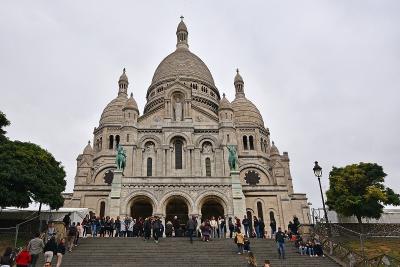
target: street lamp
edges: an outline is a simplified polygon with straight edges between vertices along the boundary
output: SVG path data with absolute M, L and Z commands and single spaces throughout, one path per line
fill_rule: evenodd
M 315 176 L 318 178 L 320 190 L 322 201 L 324 213 L 326 223 L 328 224 L 328 219 L 327 212 L 325 206 L 324 196 L 322 190 L 320 178 L 322 175 L 322 168 L 319 166 L 317 161 L 315 161 L 315 165 L 313 169 Z

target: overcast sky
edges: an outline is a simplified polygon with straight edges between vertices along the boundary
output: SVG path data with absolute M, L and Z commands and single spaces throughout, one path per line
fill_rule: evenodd
M 362 161 L 382 164 L 387 175 L 387 184 L 400 193 L 400 162 L 398 157 L 400 149 L 400 0 L 354 1 L 231 1 L 64 1 L 4 1 L 0 2 L 0 108 L 13 124 L 7 129 L 9 138 L 37 143 L 51 152 L 65 167 L 67 174 L 67 191 L 72 191 L 77 156 L 92 137 L 93 128 L 97 126 L 103 109 L 118 93 L 117 81 L 124 66 L 130 80 L 129 91 L 133 91 L 142 115 L 145 102 L 145 95 L 156 67 L 166 55 L 174 51 L 176 40 L 175 32 L 180 16 L 184 14 L 189 33 L 190 49 L 207 64 L 221 93 L 225 92 L 231 102 L 234 98 L 233 79 L 238 66 L 245 83 L 245 95 L 258 106 L 276 144 L 281 152 L 288 150 L 295 191 L 307 193 L 314 207 L 320 207 L 321 203 L 317 181 L 312 171 L 314 161 L 318 160 L 324 171 L 323 190 L 328 188 L 328 174 L 332 166 L 341 166 Z

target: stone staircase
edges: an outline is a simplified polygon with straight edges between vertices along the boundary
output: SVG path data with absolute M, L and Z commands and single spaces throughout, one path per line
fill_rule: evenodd
M 204 242 L 196 240 L 191 244 L 187 238 L 162 238 L 157 245 L 153 240 L 145 241 L 141 238 L 88 238 L 80 240 L 80 245 L 74 248 L 73 252 L 65 255 L 62 266 L 72 266 L 76 267 L 81 266 L 94 266 L 98 267 L 107 266 L 113 266 L 117 267 L 128 266 L 141 266 L 145 267 L 160 266 L 171 266 L 175 267 L 192 266 L 210 266 L 243 267 L 247 266 L 246 255 L 236 255 L 237 248 L 232 239 L 216 239 L 209 242 Z M 251 247 L 257 259 L 258 266 L 263 266 L 264 260 L 269 259 L 272 267 L 279 266 L 320 266 L 329 267 L 340 266 L 328 258 L 303 256 L 299 255 L 294 248 L 292 243 L 287 243 L 286 250 L 287 255 L 285 260 L 279 260 L 275 244 L 272 240 L 258 240 L 252 239 Z M 55 257 L 52 261 L 55 267 Z M 42 263 L 43 259 L 39 262 Z

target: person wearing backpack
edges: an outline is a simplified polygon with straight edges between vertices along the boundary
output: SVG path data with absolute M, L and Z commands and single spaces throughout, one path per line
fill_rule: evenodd
M 52 261 L 53 257 L 57 252 L 57 244 L 55 238 L 56 237 L 51 237 L 49 241 L 46 244 L 44 248 L 44 255 L 45 263 L 49 262 L 50 264 Z
M 228 223 L 229 233 L 230 231 L 229 236 L 229 238 L 232 238 L 233 236 L 234 229 L 234 225 L 232 219 L 232 217 L 229 217 L 228 219 Z
M 0 266 L 3 267 L 9 267 L 13 266 L 15 259 L 15 255 L 11 247 L 7 247 L 3 255 L 0 260 Z
M 153 222 L 153 236 L 156 244 L 157 243 L 159 242 L 158 240 L 161 234 L 162 223 L 159 217 L 156 216 L 154 221 Z
M 72 247 L 73 249 L 75 239 L 77 235 L 77 229 L 74 221 L 69 228 L 68 231 L 67 235 L 67 239 L 68 251 L 71 252 L 72 252 Z
M 31 260 L 31 256 L 27 248 L 27 246 L 26 246 L 17 254 L 16 259 L 16 263 L 17 267 L 28 267 L 30 264 Z

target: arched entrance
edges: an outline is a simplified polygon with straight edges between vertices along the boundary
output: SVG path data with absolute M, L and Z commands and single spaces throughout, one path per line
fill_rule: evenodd
M 209 219 L 212 217 L 218 218 L 219 217 L 224 217 L 224 209 L 220 202 L 216 199 L 207 199 L 204 203 L 201 208 L 201 212 L 202 216 L 201 215 L 202 220 Z
M 130 211 L 131 217 L 135 219 L 149 217 L 153 215 L 153 207 L 152 202 L 150 198 L 143 196 L 139 196 L 141 197 L 137 197 L 132 201 Z
M 173 197 L 168 200 L 166 207 L 166 222 L 168 221 L 172 221 L 176 215 L 178 219 L 181 225 L 181 226 L 185 226 L 187 222 L 188 218 L 188 206 L 185 200 L 181 197 L 176 196 L 178 197 Z

